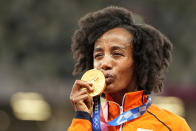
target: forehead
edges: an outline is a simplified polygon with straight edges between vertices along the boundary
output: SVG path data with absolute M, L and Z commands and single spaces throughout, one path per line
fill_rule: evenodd
M 95 43 L 94 47 L 100 46 L 105 44 L 109 45 L 113 44 L 117 45 L 121 46 L 119 45 L 126 46 L 130 46 L 131 41 L 132 43 L 133 38 L 132 34 L 128 31 L 125 29 L 120 27 L 116 27 L 116 28 L 111 29 L 106 32 L 100 37 L 99 37 Z

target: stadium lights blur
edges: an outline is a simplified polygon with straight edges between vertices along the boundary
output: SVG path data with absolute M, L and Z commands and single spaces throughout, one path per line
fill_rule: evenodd
M 167 110 L 178 115 L 182 117 L 185 117 L 185 113 L 184 104 L 183 102 L 180 98 L 168 96 L 155 96 L 151 99 L 153 99 L 153 104 L 154 104 L 159 107 Z
M 11 97 L 11 101 L 10 101 L 12 109 L 13 109 L 14 114 L 16 117 L 17 118 L 21 120 L 25 120 L 40 121 L 44 121 L 49 119 L 51 115 L 51 111 L 50 107 L 46 101 L 43 98 L 40 94 L 33 92 L 19 92 L 17 93 L 16 93 Z

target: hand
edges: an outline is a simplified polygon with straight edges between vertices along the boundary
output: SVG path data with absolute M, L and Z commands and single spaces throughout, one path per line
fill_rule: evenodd
M 83 111 L 88 112 L 91 116 L 92 114 L 93 104 L 93 100 L 91 96 L 90 97 L 89 92 L 92 92 L 93 90 L 93 88 L 91 88 L 92 84 L 82 80 L 76 80 L 73 86 L 70 96 L 70 100 L 73 106 L 75 111 Z

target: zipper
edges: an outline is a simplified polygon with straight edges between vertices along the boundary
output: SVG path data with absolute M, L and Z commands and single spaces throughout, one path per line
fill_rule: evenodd
M 120 113 L 121 115 L 124 111 L 124 104 L 125 96 L 124 94 L 122 102 L 122 106 L 120 106 Z M 119 130 L 120 131 L 122 131 L 123 125 L 124 124 L 121 124 Z
M 123 106 L 120 106 L 120 114 L 124 113 L 123 112 Z M 123 124 L 121 124 L 119 130 L 120 131 L 122 131 Z

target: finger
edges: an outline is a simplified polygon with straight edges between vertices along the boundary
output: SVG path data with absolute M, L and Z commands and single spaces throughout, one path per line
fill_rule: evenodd
M 94 89 L 92 88 L 93 84 L 89 82 L 81 80 L 78 82 L 82 82 L 79 84 L 81 84 L 81 88 L 85 88 L 92 92 Z
M 90 95 L 89 94 L 86 88 L 84 88 L 84 89 L 70 94 L 70 99 L 73 103 L 76 99 L 76 98 L 86 94 L 86 95 Z
M 75 94 L 71 96 L 76 97 L 86 94 L 89 95 L 89 91 L 85 88 L 81 89 L 80 91 L 73 93 Z
M 86 104 L 89 110 L 91 108 L 93 104 L 92 105 L 93 102 L 92 97 L 88 97 L 85 101 L 86 101 Z
M 90 96 L 87 94 L 83 94 L 85 95 L 80 95 L 71 99 L 73 103 L 77 103 L 84 100 L 88 98 Z
M 74 86 L 73 90 L 80 90 L 82 88 L 86 88 L 90 91 L 93 91 L 92 85 L 93 84 L 82 80 L 76 80 L 74 84 Z
M 90 94 L 89 93 L 88 89 L 84 88 L 83 88 L 78 92 L 79 94 L 78 95 L 86 94 Z

